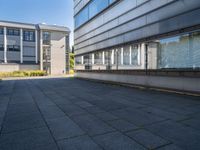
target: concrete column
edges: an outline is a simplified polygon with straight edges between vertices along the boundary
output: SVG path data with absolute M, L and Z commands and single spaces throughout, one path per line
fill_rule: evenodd
M 114 65 L 114 50 L 112 50 L 111 57 L 111 64 Z
M 81 63 L 83 66 L 84 62 L 84 56 L 81 56 Z
M 141 60 L 140 63 L 141 61 L 141 69 L 145 69 L 145 62 L 146 64 L 145 60 L 146 62 L 145 49 L 145 43 L 142 43 L 141 46 L 141 58 L 140 56 Z
M 94 60 L 95 62 L 94 57 L 94 52 L 92 55 L 92 65 L 94 65 Z
M 36 28 L 35 33 L 35 62 L 37 65 L 38 61 L 38 33 Z
M 7 63 L 7 29 L 8 28 L 4 27 L 4 63 Z
M 23 63 L 23 29 L 20 29 L 20 63 Z
M 123 65 L 123 50 L 124 50 L 122 46 L 121 51 L 121 65 Z
M 130 46 L 129 59 L 129 64 L 132 65 L 132 46 Z
M 43 31 L 40 31 L 40 70 L 43 70 Z
M 81 63 L 83 66 L 84 62 L 84 58 L 85 57 L 81 56 Z
M 138 65 L 141 65 L 141 44 L 139 44 L 138 47 Z
M 102 62 L 104 66 L 105 63 L 105 52 L 103 50 L 102 55 Z

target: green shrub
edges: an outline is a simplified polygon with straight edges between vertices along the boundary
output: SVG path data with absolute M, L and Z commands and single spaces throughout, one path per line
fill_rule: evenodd
M 0 78 L 11 77 L 29 77 L 40 76 L 44 76 L 47 74 L 45 73 L 47 72 L 38 70 L 34 70 L 32 71 L 21 71 L 7 72 L 0 72 Z
M 74 70 L 70 70 L 69 73 L 71 75 L 75 74 L 74 73 Z

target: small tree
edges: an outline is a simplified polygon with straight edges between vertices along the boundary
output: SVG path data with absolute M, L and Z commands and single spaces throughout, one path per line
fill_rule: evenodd
M 70 53 L 70 69 L 74 69 L 74 64 L 75 62 L 74 57 L 74 53 Z

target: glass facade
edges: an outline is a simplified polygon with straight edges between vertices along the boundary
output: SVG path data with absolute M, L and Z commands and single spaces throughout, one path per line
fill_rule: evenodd
M 102 11 L 115 1 L 117 0 L 91 0 L 91 2 L 80 11 L 75 17 L 75 28 L 77 28 L 89 20 L 96 15 Z
M 99 65 L 112 66 L 108 68 L 119 69 L 147 69 L 162 69 L 200 69 L 200 31 L 188 33 L 176 36 L 160 39 L 153 41 L 148 41 L 147 43 L 133 44 L 122 46 L 117 47 L 88 54 L 84 56 L 84 64 L 94 65 Z M 91 56 L 94 55 L 94 58 Z M 81 64 L 81 61 L 78 62 Z M 94 64 L 91 63 L 94 62 Z
M 158 67 L 159 69 L 168 68 L 199 68 L 200 66 L 200 32 L 196 32 L 194 33 L 186 34 L 174 37 L 163 39 L 162 38 L 159 42 L 158 57 Z

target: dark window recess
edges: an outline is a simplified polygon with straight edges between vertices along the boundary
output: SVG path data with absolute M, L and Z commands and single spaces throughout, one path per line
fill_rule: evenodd
M 2 44 L 0 44 L 0 51 L 4 51 L 4 45 Z
M 43 44 L 46 45 L 50 45 L 50 32 L 43 32 Z
M 0 35 L 3 35 L 4 33 L 4 29 L 2 28 L 0 28 Z
M 20 46 L 16 45 L 8 45 L 7 47 L 7 51 L 18 51 L 16 52 L 20 51 Z
M 35 42 L 35 32 L 33 31 L 24 31 L 23 34 L 23 40 L 26 41 Z
M 19 29 L 14 29 L 8 28 L 7 31 L 7 35 L 18 36 L 20 35 L 20 33 Z

